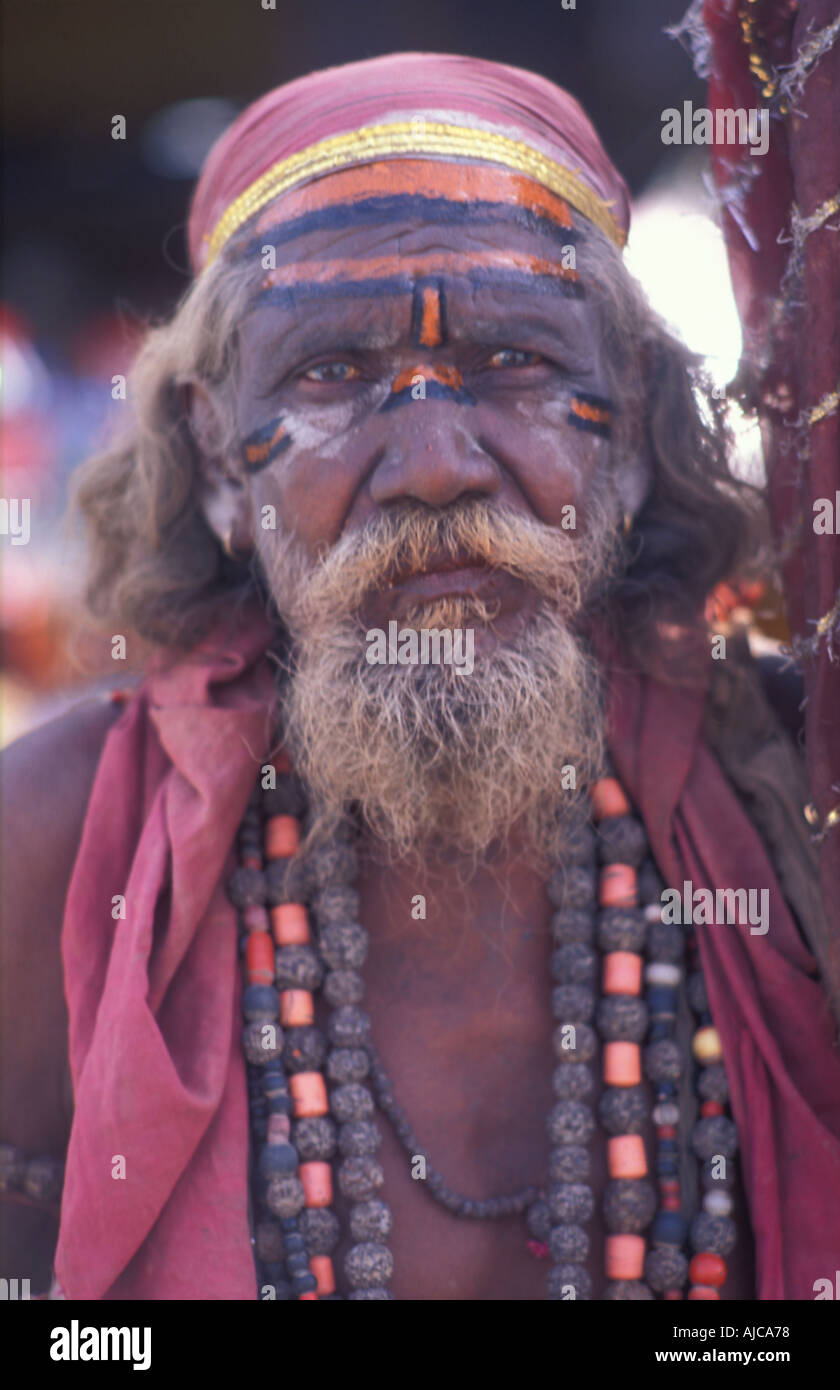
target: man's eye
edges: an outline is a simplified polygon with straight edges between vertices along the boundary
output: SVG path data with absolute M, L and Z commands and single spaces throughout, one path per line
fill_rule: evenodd
M 525 367 L 538 364 L 546 360 L 538 353 L 519 349 L 505 348 L 495 352 L 489 359 L 489 366 L 498 368 Z
M 303 379 L 323 383 L 341 383 L 357 379 L 359 375 L 359 369 L 350 363 L 338 361 L 318 364 L 306 370 L 302 375 Z

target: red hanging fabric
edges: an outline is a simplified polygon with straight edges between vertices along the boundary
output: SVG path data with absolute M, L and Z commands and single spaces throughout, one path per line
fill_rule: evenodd
M 708 43 L 709 105 L 711 109 L 769 109 L 771 143 L 766 156 L 753 156 L 746 145 L 715 145 L 712 156 L 735 292 L 744 330 L 744 360 L 740 380 L 759 413 L 768 473 L 770 511 L 781 556 L 793 649 L 802 660 L 805 685 L 806 754 L 811 784 L 815 830 L 820 837 L 820 880 L 828 921 L 840 927 L 840 587 L 840 199 L 840 14 L 836 0 L 704 0 L 703 17 Z M 833 530 L 819 531 L 823 515 L 833 518 Z

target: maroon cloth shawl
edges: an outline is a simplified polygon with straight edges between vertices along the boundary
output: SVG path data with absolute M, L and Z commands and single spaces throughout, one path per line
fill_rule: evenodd
M 704 0 L 703 15 L 708 34 L 709 106 L 727 109 L 769 108 L 771 144 L 766 157 L 752 157 L 743 147 L 720 145 L 713 149 L 713 169 L 724 198 L 721 217 L 744 334 L 743 380 L 748 402 L 759 410 L 768 478 L 768 501 L 783 567 L 788 614 L 795 647 L 803 659 L 805 748 L 812 795 L 820 828 L 829 826 L 820 846 L 820 882 L 827 919 L 837 927 L 840 890 L 840 823 L 828 819 L 840 813 L 840 545 L 836 534 L 814 534 L 815 500 L 840 498 L 840 204 L 840 42 L 837 0 L 759 0 L 748 7 L 739 0 Z M 751 47 L 745 41 L 743 22 L 747 9 L 754 29 L 753 48 L 767 73 L 793 85 L 786 116 L 777 115 L 779 90 L 766 97 L 750 67 Z M 833 959 L 840 964 L 840 934 L 831 945 Z M 801 84 L 791 80 L 797 60 L 802 74 Z M 826 48 L 814 57 L 821 35 Z
M 255 616 L 232 641 L 207 640 L 190 659 L 150 676 L 109 731 L 93 787 L 67 903 L 63 934 L 75 1116 L 69 1147 L 56 1266 L 57 1279 L 68 1299 L 256 1299 L 257 1287 L 249 1237 L 247 1182 L 248 1124 L 245 1070 L 239 1042 L 241 1024 L 236 915 L 225 895 L 236 829 L 268 747 L 273 673 L 263 654 L 272 634 L 264 617 Z M 757 1248 L 758 1297 L 812 1299 L 815 1279 L 833 1275 L 840 1238 L 840 1065 L 825 996 L 810 973 L 815 965 L 790 918 L 765 850 L 700 736 L 702 693 L 684 693 L 614 668 L 611 679 L 610 748 L 620 776 L 644 819 L 654 853 L 670 886 L 769 888 L 771 930 L 763 937 L 736 926 L 698 928 L 713 1017 L 721 1034 L 740 1141 L 740 1158 Z M 126 918 L 112 918 L 112 896 L 125 895 Z

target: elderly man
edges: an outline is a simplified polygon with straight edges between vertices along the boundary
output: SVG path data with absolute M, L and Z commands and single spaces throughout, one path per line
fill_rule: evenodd
M 316 74 L 274 91 L 243 113 L 207 158 L 189 221 L 196 280 L 171 323 L 150 333 L 130 383 L 131 421 L 118 445 L 83 470 L 78 494 L 93 545 L 92 605 L 114 635 L 149 644 L 148 675 L 137 691 L 73 713 L 12 749 L 8 774 L 24 812 L 7 838 L 9 929 L 18 948 L 9 1013 L 12 1082 L 3 1137 L 24 1150 L 58 1150 L 69 1133 L 53 1292 L 71 1298 L 630 1299 L 807 1298 L 834 1266 L 840 1219 L 824 1200 L 840 1174 L 840 1069 L 820 952 L 824 931 L 799 818 L 802 774 L 753 673 L 734 648 L 714 663 L 702 614 L 708 593 L 751 559 L 755 501 L 729 472 L 725 429 L 688 356 L 653 316 L 620 260 L 629 220 L 628 194 L 577 102 L 542 78 L 491 62 L 402 54 Z

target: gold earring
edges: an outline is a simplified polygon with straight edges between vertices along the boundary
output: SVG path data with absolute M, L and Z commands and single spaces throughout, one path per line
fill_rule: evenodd
M 223 551 L 229 558 L 234 559 L 231 541 L 233 528 L 231 524 L 225 532 L 221 542 Z
M 623 531 L 625 535 L 629 534 L 632 528 L 633 522 L 633 518 L 631 512 L 625 511 L 623 515 Z

